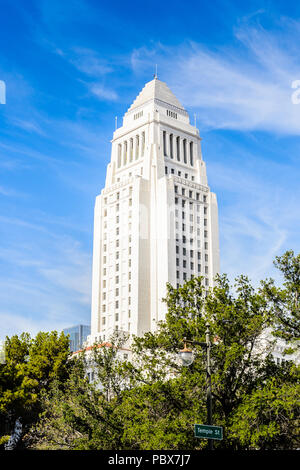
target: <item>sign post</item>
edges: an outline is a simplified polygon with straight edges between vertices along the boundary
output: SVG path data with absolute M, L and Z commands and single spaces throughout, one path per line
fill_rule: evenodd
M 219 426 L 195 424 L 195 429 L 194 427 L 195 433 L 195 437 L 209 439 L 218 440 L 222 440 L 223 438 L 223 427 Z

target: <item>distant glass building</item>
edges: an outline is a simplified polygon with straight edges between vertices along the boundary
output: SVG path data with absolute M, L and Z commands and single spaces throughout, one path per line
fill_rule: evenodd
M 91 327 L 88 325 L 77 325 L 72 327 L 64 329 L 63 331 L 65 335 L 69 335 L 70 347 L 70 348 L 72 352 L 77 351 L 83 347 L 83 343 L 87 340 L 87 336 L 89 335 L 91 331 Z

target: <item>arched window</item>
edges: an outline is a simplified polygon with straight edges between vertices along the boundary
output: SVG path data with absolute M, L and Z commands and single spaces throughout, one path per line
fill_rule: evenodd
M 124 141 L 124 154 L 123 159 L 124 161 L 123 162 L 125 166 L 127 163 L 127 156 L 128 146 L 127 141 Z
M 180 161 L 180 138 L 181 137 L 177 136 L 176 141 L 177 156 L 177 160 Z
M 136 135 L 136 144 L 135 155 L 136 161 L 139 157 L 139 135 Z
M 186 144 L 187 142 L 185 138 L 183 141 L 183 155 L 184 163 L 187 163 L 187 151 Z
M 130 150 L 129 161 L 132 162 L 133 158 L 133 138 L 130 138 Z
M 163 155 L 166 156 L 167 156 L 166 141 L 166 131 L 163 131 Z
M 173 160 L 173 134 L 170 134 L 169 138 L 170 140 L 170 156 Z
M 144 156 L 145 144 L 145 132 L 142 132 L 142 143 L 141 156 Z
M 122 145 L 120 144 L 118 144 L 118 160 L 117 165 L 119 169 L 121 165 L 122 149 Z
M 192 167 L 193 165 L 194 160 L 193 151 L 193 142 L 190 142 L 190 163 Z

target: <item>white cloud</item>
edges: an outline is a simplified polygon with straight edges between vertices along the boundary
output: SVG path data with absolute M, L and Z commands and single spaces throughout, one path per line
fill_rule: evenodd
M 5 238 L 0 250 L 0 266 L 5 267 L 5 271 L 1 268 L 0 281 L 1 285 L 0 298 L 0 322 L 1 326 L 0 339 L 6 334 L 12 334 L 23 331 L 27 331 L 33 334 L 42 329 L 47 330 L 61 329 L 72 324 L 90 322 L 91 266 L 91 256 L 77 240 L 71 235 L 67 235 L 67 229 L 72 231 L 72 226 L 62 225 L 59 218 L 56 225 L 53 218 L 49 221 L 44 218 L 43 222 L 34 221 L 31 214 L 31 221 L 27 222 L 19 218 L 1 218 L 2 225 L 5 229 Z
M 90 49 L 77 47 L 73 49 L 74 57 L 69 59 L 72 64 L 79 70 L 88 75 L 95 77 L 102 77 L 107 74 L 113 72 L 113 68 L 107 64 L 105 60 L 100 57 L 96 52 Z
M 246 130 L 262 130 L 285 134 L 300 135 L 300 105 L 292 104 L 292 82 L 300 78 L 300 65 L 299 54 L 294 45 L 300 38 L 299 23 L 294 23 L 285 29 L 285 33 L 273 33 L 265 30 L 261 27 L 251 28 L 243 23 L 235 32 L 237 43 L 234 48 L 223 47 L 212 51 L 199 44 L 190 42 L 175 48 L 159 44 L 153 49 L 142 48 L 133 51 L 131 58 L 132 69 L 137 73 L 153 68 L 153 63 L 159 63 L 159 74 L 185 106 L 197 112 L 198 120 L 202 129 L 211 128 Z
M 117 94 L 114 90 L 104 87 L 102 84 L 98 83 L 93 83 L 95 84 L 90 84 L 88 85 L 90 92 L 94 94 L 97 98 L 101 100 L 105 100 L 114 101 L 118 99 L 118 95 Z
M 221 271 L 228 273 L 231 279 L 240 274 L 247 274 L 256 285 L 260 280 L 270 276 L 279 279 L 279 272 L 273 268 L 273 259 L 288 249 L 299 249 L 299 241 L 297 235 L 300 229 L 299 220 L 299 203 L 300 195 L 299 188 L 295 187 L 288 175 L 293 174 L 296 181 L 300 171 L 291 164 L 274 162 L 253 155 L 247 160 L 241 148 L 237 147 L 235 151 L 240 154 L 240 160 L 228 159 L 221 162 L 210 162 L 208 168 L 211 176 L 209 180 L 218 196 L 221 255 Z M 224 147 L 229 153 L 233 151 L 233 147 L 229 148 L 223 141 Z M 267 172 L 263 169 L 267 167 Z

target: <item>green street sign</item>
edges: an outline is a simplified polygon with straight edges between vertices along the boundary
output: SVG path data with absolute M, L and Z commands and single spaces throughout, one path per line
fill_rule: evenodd
M 223 428 L 220 426 L 205 425 L 195 424 L 195 429 L 194 427 L 195 433 L 195 437 L 202 438 L 218 440 L 222 440 L 223 438 Z

